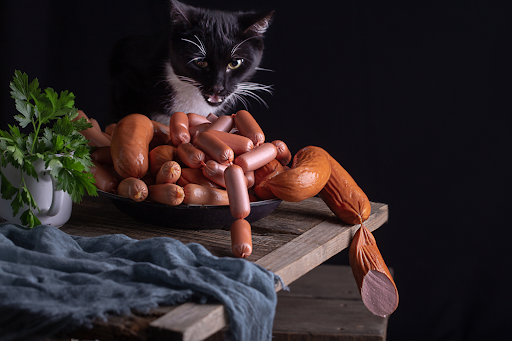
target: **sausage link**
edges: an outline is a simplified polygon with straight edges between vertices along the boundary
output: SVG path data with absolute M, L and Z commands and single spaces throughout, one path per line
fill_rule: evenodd
M 102 131 L 93 125 L 93 127 L 80 131 L 80 132 L 86 139 L 90 141 L 89 145 L 97 147 L 110 146 L 112 141 L 104 135 Z M 78 110 L 79 115 L 73 120 L 77 120 L 81 118 L 85 118 L 88 123 L 92 123 L 85 113 L 81 110 Z
M 248 172 L 252 170 L 255 170 L 267 164 L 276 157 L 277 153 L 277 148 L 273 144 L 269 143 L 264 143 L 245 153 L 240 155 L 235 159 L 234 163 L 241 166 L 244 172 Z
M 152 140 L 150 144 L 150 150 L 160 145 L 164 145 L 168 143 L 171 139 L 169 126 L 161 123 L 157 121 L 152 120 L 153 125 L 154 129 L 154 135 Z
M 117 191 L 119 195 L 129 198 L 137 202 L 143 201 L 147 198 L 148 194 L 148 190 L 147 186 L 145 182 L 136 178 L 130 177 L 124 179 L 119 183 Z
M 223 187 L 225 187 L 224 172 L 227 167 L 227 165 L 222 165 L 217 162 L 214 160 L 208 160 L 205 164 L 205 165 L 202 169 L 203 175 L 210 180 L 214 182 Z
M 162 166 L 157 174 L 155 184 L 170 183 L 176 183 L 179 178 L 180 178 L 181 174 L 181 166 L 175 161 L 166 161 Z
M 104 131 L 107 134 L 111 136 L 114 129 L 116 125 L 116 123 L 112 123 L 108 125 L 107 125 Z
M 111 153 L 111 147 L 109 146 L 105 146 L 103 147 L 96 147 L 96 149 L 90 153 L 90 155 L 91 159 L 98 162 L 103 165 L 113 165 L 113 161 Z
M 198 205 L 220 205 L 225 206 L 229 205 L 229 202 L 226 190 L 211 188 L 195 184 L 189 183 L 184 188 L 185 197 L 183 203 L 187 204 Z
M 224 115 L 219 117 L 207 128 L 207 131 L 211 130 L 215 130 L 224 132 L 228 132 L 233 128 L 234 122 L 232 116 L 228 115 Z
M 218 116 L 212 113 L 210 113 L 206 118 L 212 123 L 216 121 L 218 118 Z
M 371 205 L 367 196 L 351 176 L 331 155 L 326 152 L 329 158 L 331 169 L 331 173 L 329 179 L 319 194 L 319 196 L 337 217 L 347 224 L 356 224 L 361 223 L 370 217 L 371 210 Z
M 321 148 L 313 146 L 308 146 L 301 149 L 294 157 L 292 168 L 274 176 L 266 181 L 267 185 L 274 194 L 279 198 L 286 201 L 297 202 L 317 195 L 324 187 L 329 179 L 331 172 L 331 167 L 328 153 Z
M 232 252 L 235 257 L 244 258 L 249 257 L 252 253 L 252 240 L 251 227 L 248 221 L 244 219 L 237 219 L 232 223 L 230 231 L 231 237 Z
M 250 213 L 250 202 L 247 187 L 247 181 L 241 167 L 235 164 L 231 164 L 226 169 L 224 173 L 226 188 L 228 195 L 231 215 L 235 218 L 238 219 L 246 218 Z
M 188 118 L 186 114 L 182 112 L 176 112 L 171 115 L 169 126 L 170 133 L 171 139 L 172 144 L 177 147 L 182 143 L 186 143 L 190 142 L 190 136 L 189 131 Z
M 94 167 L 90 167 L 90 171 L 96 181 L 95 186 L 99 189 L 103 191 L 111 193 L 115 193 L 117 189 L 119 182 L 111 172 L 107 170 L 108 169 L 96 161 L 93 160 Z
M 157 184 L 149 186 L 148 191 L 148 200 L 154 201 L 172 206 L 180 205 L 183 201 L 185 196 L 184 191 L 182 187 L 175 184 L 166 183 L 164 184 Z
M 254 145 L 252 141 L 248 138 L 244 136 L 231 133 L 229 133 L 213 130 L 208 130 L 209 133 L 212 134 L 218 138 L 232 149 L 235 155 L 239 155 L 249 151 L 253 149 Z
M 192 127 L 202 124 L 207 123 L 211 123 L 207 118 L 201 115 L 194 113 L 187 113 L 189 129 Z
M 218 138 L 212 134 L 207 131 L 205 131 L 198 134 L 194 142 L 196 147 L 203 151 L 213 159 L 221 164 L 228 164 L 232 162 L 234 158 L 234 153 L 232 149 Z
M 275 140 L 271 142 L 271 143 L 276 146 L 277 150 L 277 154 L 276 159 L 284 166 L 288 164 L 291 160 L 292 159 L 292 155 L 288 147 L 283 141 L 279 140 Z
M 190 183 L 198 184 L 206 187 L 215 188 L 221 188 L 221 186 L 204 176 L 202 169 L 186 168 L 182 168 L 181 175 L 177 182 L 177 184 L 183 187 L 187 184 Z
M 261 128 L 254 118 L 250 113 L 245 110 L 240 110 L 234 115 L 234 119 L 235 125 L 239 131 L 241 135 L 245 136 L 252 140 L 255 146 L 258 146 L 265 142 L 265 136 Z
M 205 153 L 190 143 L 181 143 L 177 148 L 177 153 L 181 161 L 186 165 L 191 168 L 199 168 L 203 166 L 205 161 Z
M 160 145 L 151 150 L 149 154 L 149 170 L 151 175 L 156 176 L 159 171 L 161 167 L 165 162 L 174 160 L 176 152 L 176 147 L 169 145 Z
M 147 173 L 149 166 L 149 145 L 153 137 L 154 131 L 153 125 L 150 119 L 146 116 L 139 114 L 132 114 L 125 117 L 118 122 L 114 130 L 112 138 L 111 150 L 114 166 L 119 174 L 124 178 L 131 177 L 141 178 Z

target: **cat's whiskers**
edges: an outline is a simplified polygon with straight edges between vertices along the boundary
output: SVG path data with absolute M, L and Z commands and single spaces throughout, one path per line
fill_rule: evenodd
M 247 109 L 246 100 L 243 96 L 251 97 L 268 108 L 267 103 L 260 96 L 255 93 L 255 91 L 264 91 L 272 95 L 273 94 L 272 85 L 264 85 L 259 83 L 249 82 L 240 82 L 236 87 L 232 97 L 234 97 L 242 102 Z
M 239 47 L 244 43 L 253 38 L 255 38 L 258 36 L 252 36 L 248 38 L 239 43 L 232 48 L 231 52 L 231 56 L 234 57 L 235 54 Z
M 255 70 L 260 71 L 276 72 L 273 70 L 264 68 L 256 67 Z
M 203 57 L 206 57 L 206 51 L 205 46 L 202 41 L 201 41 L 197 35 L 194 35 L 194 36 L 197 40 L 199 43 L 199 44 L 193 41 L 188 39 L 182 38 L 182 40 L 190 43 L 198 47 L 198 48 L 200 52 Z

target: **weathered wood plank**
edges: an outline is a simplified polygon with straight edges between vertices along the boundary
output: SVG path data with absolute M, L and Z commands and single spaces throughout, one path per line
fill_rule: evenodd
M 323 262 L 347 247 L 348 247 L 353 236 L 359 225 L 352 226 L 340 224 L 340 220 L 334 217 L 321 223 L 299 236 L 283 246 L 255 262 L 260 265 L 281 276 L 285 284 L 288 285 Z M 388 215 L 387 205 L 378 203 L 372 203 L 372 216 L 363 224 L 371 231 L 375 230 L 387 221 Z M 218 329 L 210 329 L 208 336 L 213 334 L 227 325 L 226 314 L 219 314 L 214 324 Z M 164 316 L 158 320 L 165 319 L 165 323 L 157 322 L 160 328 L 164 328 L 175 332 L 175 325 L 179 325 L 178 321 L 168 318 Z M 197 310 L 198 315 L 203 308 L 201 305 L 196 305 L 193 309 Z M 275 289 L 281 290 L 280 286 Z
M 286 285 L 291 283 L 298 278 L 325 261 L 349 246 L 351 240 L 360 225 L 350 225 L 340 224 L 340 220 L 334 217 L 319 224 L 312 229 L 294 239 L 282 247 L 259 259 L 256 263 L 275 273 L 280 276 Z M 388 215 L 387 204 L 372 203 L 372 214 L 364 224 L 370 231 L 375 230 L 387 221 Z
M 304 340 L 327 341 L 351 341 L 355 340 L 368 341 L 385 341 L 388 318 L 383 318 L 373 315 L 363 304 L 352 273 L 350 266 L 328 265 L 320 265 L 290 285 L 290 292 L 282 291 L 278 293 L 278 301 L 273 329 L 273 341 L 299 341 Z
M 196 309 L 197 305 L 190 303 L 185 303 L 160 318 L 155 320 L 149 324 L 151 328 L 149 329 L 151 339 L 174 339 L 178 335 L 182 335 L 179 339 L 184 341 L 203 340 L 212 334 L 212 330 L 218 331 L 217 326 L 218 320 L 227 321 L 228 317 L 223 305 L 219 304 L 207 304 L 201 305 L 201 309 Z M 169 323 L 173 326 L 172 330 L 168 328 Z

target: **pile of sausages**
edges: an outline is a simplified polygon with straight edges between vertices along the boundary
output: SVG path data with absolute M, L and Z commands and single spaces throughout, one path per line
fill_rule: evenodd
M 245 218 L 250 214 L 250 202 L 277 198 L 265 184 L 268 179 L 289 169 L 287 165 L 293 157 L 286 144 L 281 139 L 266 143 L 264 133 L 252 115 L 243 109 L 235 114 L 217 117 L 211 114 L 205 117 L 192 113 L 177 112 L 172 115 L 168 126 L 152 120 L 141 114 L 129 115 L 102 130 L 94 119 L 89 119 L 81 110 L 79 117 L 85 117 L 94 127 L 81 132 L 95 148 L 90 155 L 95 167 L 90 170 L 96 180 L 96 186 L 101 190 L 130 198 L 137 202 L 148 200 L 174 206 L 181 204 L 206 205 L 229 205 L 230 211 L 235 220 L 231 227 L 232 252 L 237 257 L 247 258 L 252 252 L 252 242 L 251 227 Z

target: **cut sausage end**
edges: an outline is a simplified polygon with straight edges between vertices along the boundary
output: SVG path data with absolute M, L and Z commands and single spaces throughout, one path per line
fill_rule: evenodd
M 249 257 L 252 253 L 252 246 L 246 243 L 244 243 L 236 246 L 233 250 L 233 254 L 237 257 L 241 258 L 245 258 Z
M 385 317 L 394 312 L 398 305 L 398 293 L 394 284 L 388 277 L 386 274 L 375 270 L 369 270 L 363 279 L 361 290 L 361 294 L 363 302 L 370 312 L 381 317 Z

